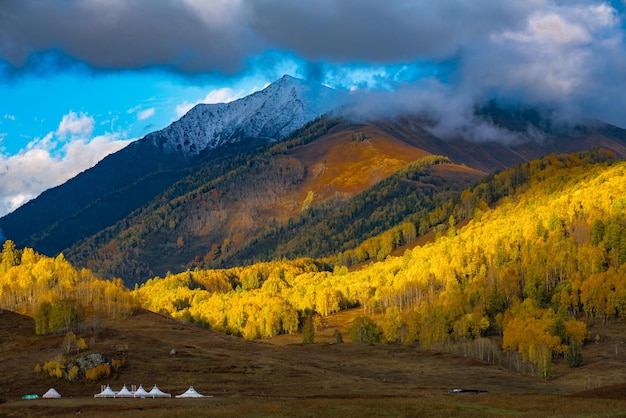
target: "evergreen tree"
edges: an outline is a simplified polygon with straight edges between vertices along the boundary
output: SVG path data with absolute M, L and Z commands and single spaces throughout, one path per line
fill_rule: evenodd
M 349 332 L 352 342 L 361 343 L 380 343 L 382 332 L 376 323 L 371 318 L 363 316 L 355 318 L 350 328 Z
M 41 335 L 46 335 L 49 331 L 50 312 L 52 308 L 50 302 L 45 301 L 40 304 L 35 314 L 35 330 L 36 334 Z
M 315 329 L 313 321 L 311 316 L 306 317 L 306 318 L 302 327 L 302 342 L 305 343 L 312 343 L 314 342 L 315 334 Z
M 566 356 L 567 363 L 569 367 L 581 367 L 584 363 L 582 352 L 582 346 L 578 341 L 573 341 L 569 344 Z

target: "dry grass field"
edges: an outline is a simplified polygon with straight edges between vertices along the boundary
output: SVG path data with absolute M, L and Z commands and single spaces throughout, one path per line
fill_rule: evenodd
M 357 311 L 347 312 L 328 318 L 314 344 L 300 345 L 300 336 L 281 336 L 268 341 L 254 342 L 224 335 L 147 312 L 141 312 L 130 318 L 107 324 L 106 330 L 95 336 L 84 334 L 89 347 L 84 353 L 97 352 L 112 356 L 126 350 L 128 362 L 118 374 L 97 383 L 70 383 L 35 373 L 34 366 L 62 353 L 62 337 L 39 337 L 34 334 L 32 319 L 5 311 L 0 318 L 0 416 L 22 417 L 37 416 L 199 417 L 268 416 L 310 417 L 417 416 L 449 417 L 512 416 L 611 417 L 626 416 L 626 347 L 623 343 L 626 327 L 621 324 L 592 328 L 592 335 L 599 334 L 599 340 L 587 344 L 584 349 L 586 365 L 575 370 L 557 362 L 553 380 L 547 381 L 520 375 L 503 368 L 460 356 L 394 345 L 331 344 L 331 335 L 335 328 L 345 331 Z M 213 397 L 194 400 L 174 399 L 94 399 L 93 394 L 99 392 L 101 383 L 108 383 L 118 391 L 122 385 L 142 384 L 147 390 L 156 384 L 163 390 L 174 394 L 183 393 L 191 384 L 200 392 Z M 42 394 L 50 387 L 55 387 L 64 397 L 57 400 L 22 400 L 21 396 L 28 393 Z M 476 395 L 449 395 L 448 390 L 453 388 L 477 389 L 486 392 Z

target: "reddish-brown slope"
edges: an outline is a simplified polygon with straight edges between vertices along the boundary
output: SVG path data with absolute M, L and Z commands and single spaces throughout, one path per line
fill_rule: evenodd
M 306 176 L 298 189 L 284 198 L 302 203 L 310 191 L 314 193 L 314 201 L 321 201 L 334 197 L 344 198 L 355 195 L 390 175 L 409 163 L 430 154 L 429 152 L 402 141 L 374 126 L 369 125 L 356 126 L 333 130 L 322 138 L 293 150 L 289 155 L 301 161 L 305 168 Z M 364 141 L 352 141 L 352 135 L 362 133 L 366 136 Z

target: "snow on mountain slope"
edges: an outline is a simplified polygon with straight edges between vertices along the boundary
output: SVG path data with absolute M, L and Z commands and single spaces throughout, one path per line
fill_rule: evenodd
M 196 106 L 180 119 L 167 127 L 146 137 L 166 152 L 179 152 L 188 156 L 194 156 L 207 149 L 214 149 L 224 144 L 237 142 L 249 137 L 265 137 L 277 139 L 287 135 L 308 122 L 342 104 L 345 98 L 344 93 L 321 85 L 309 83 L 286 75 L 264 89 L 241 99 L 229 103 L 209 104 L 201 104 Z

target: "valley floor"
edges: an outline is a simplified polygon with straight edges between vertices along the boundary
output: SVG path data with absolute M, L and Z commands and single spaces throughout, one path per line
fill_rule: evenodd
M 5 402 L 0 405 L 0 416 L 112 416 L 179 417 L 202 416 L 321 416 L 325 417 L 384 416 L 626 416 L 626 392 L 624 358 L 620 336 L 625 335 L 621 324 L 591 329 L 601 337 L 584 348 L 587 366 L 572 370 L 561 364 L 555 365 L 555 378 L 548 381 L 518 374 L 506 369 L 465 357 L 395 345 L 333 344 L 324 341 L 324 331 L 320 334 L 318 343 L 302 345 L 296 336 L 282 336 L 267 343 L 247 341 L 176 321 L 153 313 L 142 312 L 126 320 L 108 324 L 107 331 L 89 341 L 89 352 L 97 351 L 110 355 L 120 350 L 126 350 L 128 362 L 121 372 L 108 380 L 91 384 L 73 384 L 34 373 L 34 365 L 53 357 L 60 352 L 61 337 L 36 337 L 30 328 L 32 319 L 5 312 L 0 318 L 0 396 Z M 93 394 L 99 392 L 101 383 L 108 383 L 118 391 L 123 384 L 141 384 L 149 388 L 156 383 L 162 390 L 174 394 L 181 393 L 191 385 L 200 392 L 214 397 L 195 400 L 169 399 L 94 399 Z M 41 393 L 54 386 L 64 397 L 58 400 L 20 400 L 22 394 Z M 349 320 L 349 312 L 329 318 L 327 326 L 330 330 Z M 454 395 L 447 392 L 455 388 L 483 390 L 479 395 Z

